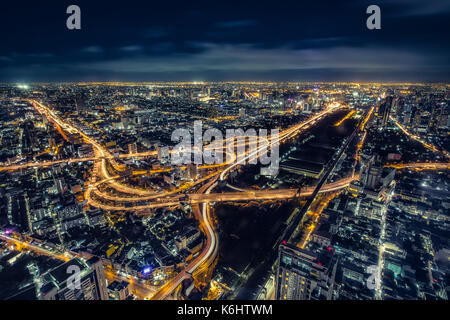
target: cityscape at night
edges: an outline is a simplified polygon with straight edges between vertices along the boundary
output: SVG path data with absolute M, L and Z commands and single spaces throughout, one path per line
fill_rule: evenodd
M 25 10 L 18 4 L 7 4 L 1 21 L 2 43 L 0 54 L 0 300 L 202 300 L 237 301 L 314 300 L 449 300 L 450 291 L 450 73 L 448 36 L 450 8 L 447 1 L 410 1 L 355 2 L 350 1 L 285 4 L 220 4 L 125 4 L 115 7 L 85 2 L 42 5 L 32 4 Z M 185 305 L 173 314 L 212 316 L 215 310 Z M 224 314 L 255 313 L 255 305 L 236 306 Z M 271 304 L 261 304 L 257 314 L 273 312 Z M 13 13 L 24 10 L 20 19 Z

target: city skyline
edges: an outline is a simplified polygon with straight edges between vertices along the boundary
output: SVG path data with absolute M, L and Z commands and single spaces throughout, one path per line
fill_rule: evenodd
M 163 305 L 164 314 L 187 317 L 280 315 L 280 310 L 310 308 L 288 300 L 450 300 L 450 59 L 450 3 L 439 0 L 318 1 L 155 2 L 130 1 L 119 3 L 80 0 L 76 2 L 6 2 L 0 14 L 0 295 L 0 300 L 178 300 L 177 304 Z
M 448 104 L 448 85 L 329 83 L 196 83 L 77 83 L 0 85 L 0 105 L 5 111 L 1 116 L 0 175 L 5 182 L 0 188 L 0 282 L 5 286 L 1 299 L 90 299 L 133 300 L 137 299 L 238 300 L 447 299 L 448 214 L 448 130 L 450 123 Z M 63 269 L 71 265 L 90 275 L 79 280 L 86 285 L 76 289 Z M 255 129 L 277 129 L 278 134 L 256 139 Z M 271 162 L 253 161 L 267 149 L 271 155 Z M 85 264 L 100 259 L 94 274 Z M 87 288 L 93 279 L 101 279 L 96 291 Z M 26 283 L 25 289 L 18 290 L 19 283 Z

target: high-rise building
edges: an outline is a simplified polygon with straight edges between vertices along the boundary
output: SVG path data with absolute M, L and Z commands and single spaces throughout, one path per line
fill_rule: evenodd
M 51 137 L 47 140 L 49 141 L 49 146 L 52 150 L 56 148 L 56 145 L 55 138 Z
M 109 297 L 115 300 L 126 300 L 130 295 L 130 286 L 128 282 L 126 281 L 113 281 L 107 288 L 109 295 Z
M 77 112 L 80 113 L 85 110 L 86 110 L 87 106 L 86 105 L 86 99 L 83 94 L 80 94 L 75 100 L 75 104 Z
M 448 128 L 450 123 L 449 109 L 447 104 L 442 103 L 438 122 L 438 127 L 443 128 Z
M 161 163 L 165 163 L 165 162 L 169 161 L 170 156 L 169 149 L 168 147 L 164 147 L 158 146 L 157 148 L 158 158 Z
M 308 103 L 304 103 L 303 105 L 303 109 L 302 113 L 310 114 L 311 112 L 311 105 Z
M 128 143 L 129 154 L 136 154 L 137 152 L 137 146 L 136 142 L 134 142 L 129 144 Z
M 64 194 L 67 190 L 67 186 L 63 177 L 61 177 L 56 179 L 55 178 L 55 183 L 57 190 L 59 194 Z
M 377 116 L 379 125 L 381 125 L 381 127 L 385 128 L 388 122 L 392 106 L 393 101 L 393 97 L 392 96 L 388 96 L 385 100 L 380 106 L 378 110 Z
M 422 111 L 420 108 L 414 107 L 411 119 L 410 127 L 414 129 L 415 129 L 419 126 L 421 119 L 422 115 Z
M 378 166 L 373 165 L 368 168 L 368 172 L 367 177 L 366 186 L 371 189 L 374 190 L 377 188 L 380 183 L 380 181 L 382 173 L 382 168 Z
M 70 260 L 44 274 L 44 284 L 40 289 L 40 300 L 108 300 L 108 295 L 103 264 L 99 258 L 94 257 L 86 261 L 76 258 Z
M 374 190 L 379 186 L 381 182 L 381 178 L 383 169 L 381 165 L 379 155 L 372 155 L 366 162 L 366 166 L 363 166 L 361 174 L 361 181 L 365 187 Z
M 289 244 L 282 244 L 279 249 L 278 268 L 276 283 L 276 300 L 332 300 L 337 266 L 337 259 L 334 253 L 334 247 L 324 247 L 317 253 L 308 251 Z
M 188 164 L 187 167 L 187 174 L 190 179 L 196 179 L 198 175 L 198 166 L 195 164 Z
M 434 132 L 437 130 L 439 123 L 441 111 L 441 107 L 439 105 L 435 104 L 432 107 L 432 109 L 430 117 L 428 122 L 428 126 L 427 131 L 430 132 Z

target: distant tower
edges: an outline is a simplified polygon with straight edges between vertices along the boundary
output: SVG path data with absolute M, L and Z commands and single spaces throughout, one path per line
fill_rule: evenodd
M 129 144 L 128 145 L 129 154 L 136 154 L 137 152 L 137 144 L 138 143 L 134 142 Z
M 187 167 L 187 173 L 190 179 L 196 180 L 195 179 L 197 178 L 198 174 L 198 168 L 196 164 L 188 164 Z
M 56 178 L 55 181 L 56 187 L 59 194 L 64 194 L 67 190 L 67 186 L 63 177 L 59 177 L 61 178 Z
M 381 180 L 382 171 L 382 167 L 378 165 L 377 164 L 376 155 L 373 155 L 367 162 L 367 167 L 364 167 L 363 174 L 361 180 L 364 183 L 365 187 L 375 190 L 378 186 Z
M 393 100 L 393 96 L 388 96 L 382 104 L 380 105 L 377 116 L 379 125 L 383 128 L 386 128 L 389 118 L 391 110 Z
M 371 189 L 374 190 L 377 188 L 380 183 L 381 179 L 382 172 L 382 168 L 377 166 L 370 166 L 369 169 L 367 177 L 367 182 L 366 186 Z
M 165 163 L 169 161 L 170 156 L 169 149 L 168 147 L 164 147 L 158 146 L 157 148 L 158 158 L 161 163 Z
M 441 120 L 443 117 L 446 121 L 445 110 L 445 105 L 446 104 L 442 103 L 441 104 L 437 104 L 433 105 L 433 106 L 429 122 L 428 129 L 429 132 L 433 132 L 437 131 L 438 128 Z
M 50 149 L 53 151 L 56 149 L 56 143 L 55 138 L 51 137 L 48 140 Z

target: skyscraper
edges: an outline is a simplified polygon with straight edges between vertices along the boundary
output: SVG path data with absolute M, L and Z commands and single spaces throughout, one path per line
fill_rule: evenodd
M 137 152 L 137 146 L 136 142 L 135 142 L 128 144 L 128 150 L 130 154 L 136 154 Z
M 45 300 L 108 300 L 108 294 L 102 261 L 98 258 L 94 257 L 85 262 L 81 259 L 75 258 L 51 270 L 44 275 L 44 284 L 40 289 L 40 299 Z M 79 278 L 74 277 L 74 270 L 79 272 Z
M 378 155 L 374 155 L 368 159 L 366 163 L 366 166 L 363 167 L 362 172 L 361 180 L 366 188 L 368 188 L 372 190 L 375 190 L 379 185 L 381 181 L 382 171 L 383 169 L 381 165 L 380 160 Z
M 373 165 L 368 168 L 368 170 L 366 186 L 371 189 L 374 190 L 377 188 L 380 183 L 382 172 L 382 168 L 378 166 Z
M 187 176 L 191 179 L 196 179 L 198 175 L 198 166 L 195 164 L 188 164 L 187 167 Z
M 278 268 L 276 284 L 276 300 L 328 300 L 332 299 L 337 263 L 333 247 L 325 247 L 317 254 L 297 247 L 289 244 L 282 244 L 279 249 Z
M 57 190 L 59 194 L 64 194 L 67 190 L 67 186 L 63 177 L 60 177 L 55 179 L 55 183 Z
M 393 101 L 393 97 L 392 96 L 388 96 L 385 100 L 380 106 L 378 110 L 377 116 L 379 125 L 383 128 L 385 128 L 388 122 L 390 114 Z

